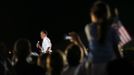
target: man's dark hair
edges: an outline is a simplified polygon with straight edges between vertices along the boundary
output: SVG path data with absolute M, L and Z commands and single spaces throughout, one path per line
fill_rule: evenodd
M 43 33 L 48 34 L 46 29 L 42 29 L 41 32 L 45 32 Z

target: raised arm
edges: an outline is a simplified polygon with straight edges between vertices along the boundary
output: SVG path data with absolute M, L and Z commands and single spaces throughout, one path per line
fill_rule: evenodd
M 81 40 L 79 36 L 76 32 L 70 32 L 69 35 L 73 38 L 69 40 L 71 41 L 71 42 L 75 44 L 80 46 L 84 51 L 84 53 L 87 57 L 88 53 L 88 52 L 85 46 Z

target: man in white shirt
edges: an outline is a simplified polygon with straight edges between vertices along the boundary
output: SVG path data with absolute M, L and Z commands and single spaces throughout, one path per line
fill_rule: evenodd
M 51 53 L 53 51 L 51 49 L 52 45 L 50 40 L 47 36 L 47 31 L 43 30 L 40 32 L 40 36 L 43 41 L 42 42 L 42 46 L 39 45 L 39 41 L 38 40 L 37 47 L 37 48 L 41 49 L 41 53 Z

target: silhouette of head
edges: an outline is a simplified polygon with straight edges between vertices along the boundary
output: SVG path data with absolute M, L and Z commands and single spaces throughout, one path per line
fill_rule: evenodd
M 29 40 L 25 39 L 21 39 L 17 40 L 15 44 L 14 49 L 16 53 L 16 55 L 19 61 L 20 60 L 24 60 L 30 55 L 31 49 L 31 44 Z
M 69 66 L 75 66 L 79 65 L 84 55 L 83 56 L 83 52 L 82 48 L 81 48 L 78 46 L 74 44 L 71 44 L 71 46 L 70 44 L 66 50 L 66 53 L 67 59 Z
M 105 3 L 100 1 L 96 1 L 98 2 L 95 2 L 91 9 L 91 12 L 90 13 L 92 22 L 96 22 L 110 18 L 111 15 L 109 6 Z
M 61 73 L 64 66 L 64 55 L 61 51 L 57 50 L 58 51 L 53 51 L 51 55 L 49 57 L 48 55 L 47 62 L 47 67 L 49 71 L 49 73 L 50 71 L 52 75 L 56 75 L 55 73 L 57 73 L 57 75 L 59 74 Z

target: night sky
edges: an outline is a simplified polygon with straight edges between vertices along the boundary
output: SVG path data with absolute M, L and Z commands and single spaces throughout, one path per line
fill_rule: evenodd
M 13 1 L 12 0 L 10 1 L 1 2 L 0 15 L 0 32 L 1 36 L 0 37 L 0 41 L 1 41 L 5 42 L 8 47 L 8 48 L 12 48 L 13 45 L 16 40 L 20 38 L 26 38 L 30 40 L 33 46 L 35 46 L 36 43 L 39 39 L 40 41 L 40 30 L 44 28 L 48 31 L 48 35 L 50 38 L 53 44 L 53 49 L 57 48 L 56 46 L 61 44 L 64 40 L 64 35 L 71 31 L 75 31 L 80 34 L 80 36 L 84 37 L 84 30 L 83 30 L 85 25 L 90 22 L 90 20 L 88 14 L 89 9 L 95 0 L 46 0 L 42 1 L 38 0 L 34 1 L 25 1 L 23 0 Z M 119 14 L 121 20 L 128 31 L 131 35 L 133 37 L 134 30 L 132 29 L 134 28 L 133 21 L 134 13 L 133 9 L 134 5 L 132 1 L 133 0 L 102 0 L 108 2 L 111 6 L 112 4 L 112 8 L 117 7 L 119 11 L 120 16 Z

